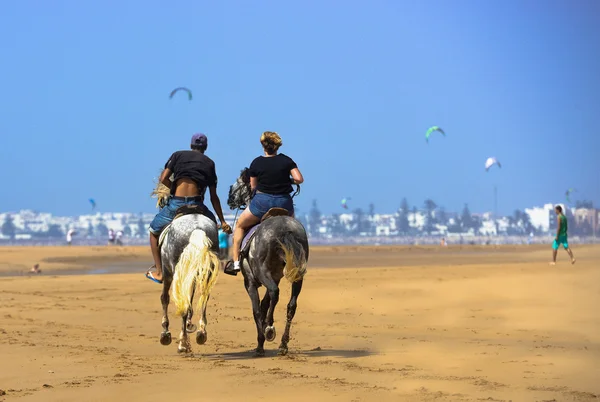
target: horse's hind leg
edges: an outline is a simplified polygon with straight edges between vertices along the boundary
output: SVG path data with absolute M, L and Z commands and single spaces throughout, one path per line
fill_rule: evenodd
M 192 323 L 193 315 L 193 302 L 194 296 L 196 289 L 196 283 L 194 280 L 193 284 L 191 296 L 190 306 L 188 310 L 186 324 L 186 331 L 189 335 L 189 333 L 194 333 L 197 329 L 196 325 Z
M 200 317 L 198 331 L 196 335 L 196 340 L 197 344 L 201 345 L 207 342 L 207 333 L 206 329 L 207 323 L 206 313 L 208 302 L 208 298 L 206 303 L 203 307 L 201 311 L 201 315 Z
M 160 343 L 165 346 L 171 344 L 172 339 L 169 330 L 168 307 L 169 301 L 170 303 L 169 291 L 171 284 L 172 278 L 169 276 L 165 276 L 163 283 L 163 290 L 161 294 L 161 301 L 163 309 L 163 314 L 162 323 L 163 331 L 160 337 Z
M 282 337 L 280 346 L 279 347 L 279 355 L 286 355 L 288 351 L 288 344 L 290 337 L 290 332 L 291 324 L 295 314 L 297 305 L 297 299 L 301 291 L 303 282 L 302 280 L 292 283 L 292 292 L 291 297 L 289 303 L 287 307 L 287 314 L 286 325 L 284 333 Z
M 180 341 L 178 347 L 178 353 L 191 353 L 191 346 L 188 335 L 186 330 L 187 322 L 187 314 L 186 316 L 182 316 L 182 328 L 180 336 Z
M 269 297 L 269 303 L 266 315 L 264 333 L 266 340 L 270 342 L 274 340 L 276 336 L 276 333 L 274 325 L 274 311 L 279 299 L 279 292 L 278 283 L 274 281 L 271 277 L 264 277 L 264 284 L 267 290 Z
M 263 330 L 263 322 L 260 309 L 260 300 L 257 287 L 253 284 L 249 283 L 249 281 L 245 280 L 245 286 L 248 294 L 251 300 L 254 318 L 257 330 L 257 341 L 256 356 L 264 356 L 264 346 L 265 338 Z
M 192 306 L 195 290 L 195 280 L 192 286 L 191 294 L 187 314 L 182 315 L 182 328 L 180 336 L 180 341 L 178 347 L 178 353 L 192 353 L 191 346 L 188 334 L 188 328 L 190 324 L 191 315 L 193 315 L 193 311 Z
M 267 316 L 268 310 L 270 306 L 270 294 L 267 290 L 260 304 L 261 314 L 263 326 L 262 330 L 264 331 L 266 326 L 267 326 Z

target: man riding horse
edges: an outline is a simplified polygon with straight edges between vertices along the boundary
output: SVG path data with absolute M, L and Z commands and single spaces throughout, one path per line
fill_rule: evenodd
M 229 261 L 225 267 L 224 272 L 235 276 L 240 270 L 240 247 L 246 231 L 259 223 L 265 214 L 272 208 L 282 208 L 288 211 L 290 216 L 294 217 L 294 207 L 291 194 L 293 190 L 292 184 L 302 184 L 304 179 L 295 162 L 287 155 L 277 152 L 282 144 L 281 138 L 277 133 L 267 131 L 262 134 L 260 141 L 263 147 L 264 155 L 254 159 L 248 171 L 251 189 L 254 194 L 250 202 L 249 207 L 244 210 L 237 222 L 234 233 L 232 251 L 233 259 Z
M 227 233 L 231 233 L 231 227 L 225 222 L 220 201 L 216 191 L 217 185 L 217 178 L 215 164 L 209 157 L 204 154 L 207 148 L 207 138 L 203 133 L 193 134 L 191 141 L 191 150 L 184 150 L 173 153 L 167 162 L 158 182 L 170 189 L 167 203 L 160 203 L 162 208 L 150 224 L 150 243 L 154 264 L 146 273 L 146 278 L 162 284 L 163 274 L 159 244 L 159 236 L 163 229 L 173 221 L 179 208 L 185 206 L 195 206 L 199 212 L 217 224 L 214 214 L 204 206 L 204 194 L 208 187 L 212 205 L 220 221 L 220 228 Z M 156 272 L 151 272 L 152 268 L 156 268 Z M 175 178 L 171 181 L 172 174 Z

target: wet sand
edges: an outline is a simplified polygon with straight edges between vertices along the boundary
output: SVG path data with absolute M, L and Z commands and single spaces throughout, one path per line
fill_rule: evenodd
M 600 393 L 600 246 L 573 246 L 578 262 L 573 267 L 561 249 L 557 266 L 549 267 L 550 249 L 538 246 L 388 247 L 314 247 L 292 331 L 289 356 L 279 357 L 275 353 L 283 329 L 289 286 L 284 282 L 276 315 L 277 341 L 267 344 L 267 357 L 253 358 L 256 335 L 249 300 L 240 277 L 220 276 L 208 307 L 208 343 L 202 346 L 193 344 L 193 356 L 178 356 L 176 343 L 164 347 L 157 342 L 161 329 L 160 286 L 144 279 L 142 273 L 113 275 L 52 275 L 75 269 L 94 269 L 116 263 L 124 267 L 148 263 L 147 248 L 83 247 L 0 248 L 0 273 L 40 262 L 44 275 L 0 277 L 0 389 L 7 393 L 0 400 L 37 401 L 127 401 L 198 400 L 231 401 L 252 400 L 319 401 L 495 401 L 598 401 Z M 175 339 L 181 326 L 173 316 L 170 329 Z

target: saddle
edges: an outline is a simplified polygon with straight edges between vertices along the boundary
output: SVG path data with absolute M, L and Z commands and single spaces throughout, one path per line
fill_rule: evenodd
M 158 245 L 160 249 L 166 239 L 169 231 L 170 227 L 175 220 L 183 216 L 191 214 L 197 214 L 204 215 L 206 209 L 204 206 L 194 205 L 185 205 L 180 207 L 176 210 L 176 214 L 172 222 L 165 227 L 160 234 Z
M 264 221 L 270 218 L 277 216 L 288 216 L 290 215 L 289 211 L 283 208 L 274 207 L 274 208 L 269 209 L 261 219 L 260 223 L 256 224 L 255 226 L 251 227 L 245 235 L 242 242 L 240 253 L 241 259 L 247 256 L 248 251 L 250 243 L 256 231 Z

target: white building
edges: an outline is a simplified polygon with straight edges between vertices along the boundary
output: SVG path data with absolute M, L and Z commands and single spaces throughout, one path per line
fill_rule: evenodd
M 542 207 L 525 208 L 525 212 L 529 217 L 531 222 L 534 227 L 544 233 L 548 232 L 550 228 L 550 212 L 554 210 L 554 204 L 546 204 Z

